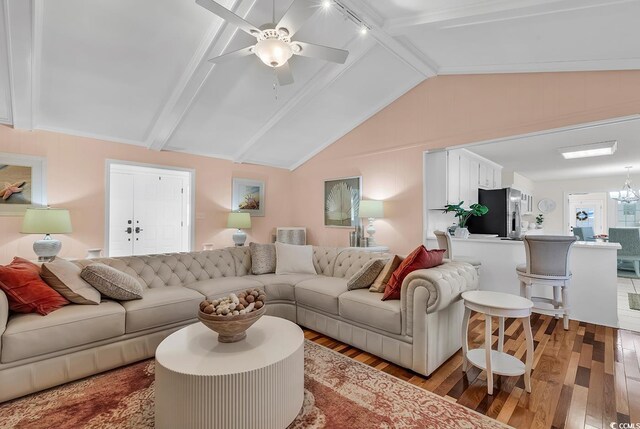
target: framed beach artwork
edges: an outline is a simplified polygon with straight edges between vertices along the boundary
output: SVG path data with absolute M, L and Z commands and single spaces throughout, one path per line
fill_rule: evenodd
M 0 153 L 0 215 L 7 216 L 22 216 L 28 207 L 39 207 L 46 206 L 45 171 L 45 158 L 30 156 L 4 153 Z
M 362 194 L 362 180 L 361 176 L 324 180 L 324 225 L 330 227 L 355 227 L 359 222 L 358 216 L 360 199 Z
M 239 178 L 233 178 L 232 187 L 232 211 L 237 211 L 250 213 L 251 216 L 265 216 L 265 185 L 264 181 Z

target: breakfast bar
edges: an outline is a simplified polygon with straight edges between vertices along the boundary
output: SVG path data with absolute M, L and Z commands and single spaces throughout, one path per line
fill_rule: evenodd
M 571 254 L 571 319 L 618 328 L 617 303 L 617 251 L 621 246 L 617 243 L 578 241 L 573 247 Z M 471 257 L 481 262 L 479 290 L 482 290 L 520 294 L 519 281 L 516 272 L 516 266 L 526 262 L 524 245 L 522 241 L 483 237 L 466 239 L 452 238 L 453 255 Z M 538 288 L 534 286 L 534 295 L 543 296 L 550 296 L 550 288 Z M 428 237 L 426 245 L 430 248 L 438 248 L 436 237 Z

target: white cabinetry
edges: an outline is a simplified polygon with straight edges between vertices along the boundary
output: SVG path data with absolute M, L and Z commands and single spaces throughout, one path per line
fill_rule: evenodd
M 501 181 L 502 167 L 465 149 L 451 150 L 447 152 L 447 191 L 446 200 L 448 204 L 455 204 L 463 200 L 466 206 L 478 202 L 478 189 L 497 189 L 501 187 Z

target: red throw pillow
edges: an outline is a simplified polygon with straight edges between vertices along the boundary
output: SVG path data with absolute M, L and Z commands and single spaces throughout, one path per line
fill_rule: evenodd
M 45 315 L 69 303 L 66 299 L 44 282 L 40 277 L 40 268 L 35 264 L 27 260 L 17 257 L 16 256 L 8 266 L 0 266 L 0 288 L 4 291 L 7 296 L 10 310 L 20 313 L 28 313 L 35 312 Z
M 397 269 L 393 272 L 392 276 L 385 289 L 382 300 L 396 299 L 400 299 L 401 293 L 401 287 L 403 282 L 407 275 L 416 270 L 430 268 L 443 264 L 444 249 L 427 250 L 424 245 L 421 245 L 405 258 Z

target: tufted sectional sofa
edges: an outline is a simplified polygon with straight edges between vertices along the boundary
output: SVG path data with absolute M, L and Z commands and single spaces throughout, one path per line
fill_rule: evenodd
M 460 329 L 463 311 L 460 295 L 463 291 L 476 288 L 478 283 L 476 270 L 466 263 L 449 262 L 432 269 L 415 271 L 404 280 L 400 300 L 381 301 L 381 294 L 370 292 L 366 289 L 347 291 L 347 280 L 368 261 L 381 255 L 368 252 L 326 247 L 314 247 L 314 264 L 317 274 L 283 275 L 251 275 L 251 257 L 248 246 L 200 252 L 74 261 L 80 266 L 101 262 L 136 277 L 146 288 L 143 299 L 123 302 L 103 300 L 100 305 L 68 305 L 46 316 L 9 313 L 6 296 L 0 290 L 0 402 L 154 356 L 156 347 L 169 334 L 186 325 L 196 322 L 198 303 L 206 297 L 213 298 L 248 288 L 266 289 L 268 299 L 267 314 L 285 318 L 425 375 L 432 372 L 460 348 Z

